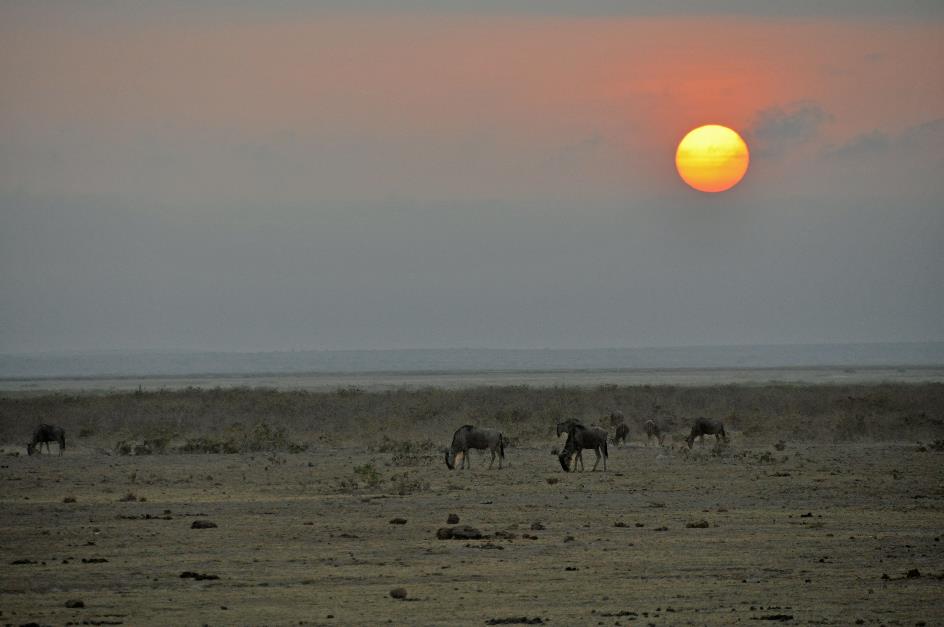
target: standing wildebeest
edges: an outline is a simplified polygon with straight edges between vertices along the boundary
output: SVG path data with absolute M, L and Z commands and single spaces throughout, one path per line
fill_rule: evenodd
M 614 436 L 613 443 L 618 446 L 621 441 L 624 446 L 628 438 L 629 432 L 629 427 L 624 423 L 622 423 L 617 426 Z
M 652 438 L 656 437 L 660 446 L 662 446 L 665 435 L 660 425 L 655 421 L 650 419 L 645 422 L 645 429 L 647 436 L 647 440 L 646 445 L 648 446 Z
M 595 471 L 602 455 L 605 473 L 608 454 L 607 443 L 608 433 L 604 430 L 595 426 L 586 427 L 578 423 L 572 423 L 568 430 L 568 437 L 564 449 L 558 457 L 562 467 L 566 472 L 571 472 L 571 466 L 576 470 L 577 461 L 580 461 L 581 471 L 584 467 L 581 454 L 582 449 L 593 449 L 596 455 L 596 461 L 591 471 Z
M 59 443 L 59 455 L 62 456 L 65 446 L 65 437 L 63 429 L 54 425 L 44 424 L 40 424 L 34 431 L 31 442 L 27 444 L 27 451 L 30 456 L 37 450 L 41 451 L 42 444 L 46 443 L 47 452 L 51 453 L 49 442 L 56 441 Z M 37 443 L 40 447 L 37 449 Z
M 460 469 L 465 467 L 467 461 L 471 470 L 471 461 L 468 454 L 469 449 L 491 450 L 491 461 L 489 466 L 491 470 L 497 451 L 499 459 L 499 469 L 501 469 L 504 456 L 504 438 L 502 433 L 496 430 L 483 428 L 478 428 L 471 425 L 464 425 L 455 432 L 451 445 L 445 452 L 445 462 L 450 471 L 456 467 L 456 458 L 461 456 Z
M 690 434 L 686 439 L 689 448 L 692 448 L 695 438 L 700 436 L 703 445 L 705 435 L 715 435 L 717 440 L 723 439 L 727 442 L 727 438 L 722 421 L 698 417 L 695 421 Z

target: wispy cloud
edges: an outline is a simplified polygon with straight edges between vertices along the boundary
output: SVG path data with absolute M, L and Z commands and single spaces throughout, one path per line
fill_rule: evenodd
M 897 135 L 892 134 L 876 129 L 856 135 L 844 143 L 826 150 L 826 156 L 841 159 L 847 159 L 865 156 L 883 154 L 890 150 L 899 149 L 911 151 L 932 151 L 939 154 L 944 153 L 944 118 L 929 121 L 911 127 Z
M 775 157 L 780 156 L 792 147 L 806 142 L 814 138 L 820 131 L 821 127 L 831 121 L 833 117 L 815 102 L 801 101 L 783 107 L 775 106 L 760 111 L 756 114 L 748 135 L 755 153 L 760 156 Z

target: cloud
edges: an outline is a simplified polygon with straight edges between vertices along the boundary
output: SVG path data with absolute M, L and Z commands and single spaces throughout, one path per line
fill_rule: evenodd
M 753 123 L 747 134 L 755 153 L 761 156 L 773 157 L 780 156 L 793 147 L 813 139 L 819 132 L 821 127 L 833 119 L 831 115 L 814 102 L 805 101 L 789 104 L 784 108 L 776 106 L 761 110 L 756 115 Z
M 933 154 L 940 154 L 944 149 L 944 117 L 913 126 L 894 136 L 877 129 L 857 135 L 837 147 L 830 148 L 825 152 L 825 156 L 841 159 L 847 159 L 887 153 L 890 150 L 903 150 L 913 152 L 927 152 Z
M 882 153 L 886 152 L 892 143 L 888 136 L 884 133 L 878 130 L 872 130 L 872 131 L 858 135 L 836 148 L 827 150 L 826 155 L 832 157 L 843 159 L 847 159 L 866 155 Z

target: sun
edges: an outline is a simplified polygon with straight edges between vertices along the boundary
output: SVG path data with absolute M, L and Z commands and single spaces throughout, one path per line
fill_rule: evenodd
M 749 166 L 749 153 L 747 145 L 738 133 L 727 127 L 719 125 L 704 125 L 689 132 L 679 143 L 676 154 L 676 167 L 681 178 L 691 187 L 702 192 L 721 192 L 732 188 L 743 178 Z

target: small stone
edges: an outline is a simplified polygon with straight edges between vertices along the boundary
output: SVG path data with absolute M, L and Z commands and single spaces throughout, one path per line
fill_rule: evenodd
M 63 503 L 76 503 L 76 498 L 74 497 L 66 497 L 63 499 Z
M 403 588 L 393 588 L 389 593 L 392 598 L 401 600 L 406 599 L 407 595 L 407 591 Z
M 702 520 L 692 521 L 687 523 L 685 528 L 709 528 L 709 524 L 707 520 L 701 519 Z
M 531 530 L 544 530 L 545 526 L 540 522 L 534 522 L 530 527 Z
M 390 520 L 389 524 L 399 525 L 403 525 L 407 523 L 407 519 L 399 517 L 397 517 Z
M 82 600 L 75 599 L 65 601 L 65 607 L 70 608 L 83 608 L 86 606 Z
M 216 528 L 217 524 L 207 520 L 194 520 L 191 525 L 191 529 L 201 529 Z
M 454 525 L 459 523 L 460 519 L 458 515 L 454 513 L 450 513 L 447 518 L 447 522 L 448 524 L 452 524 Z

